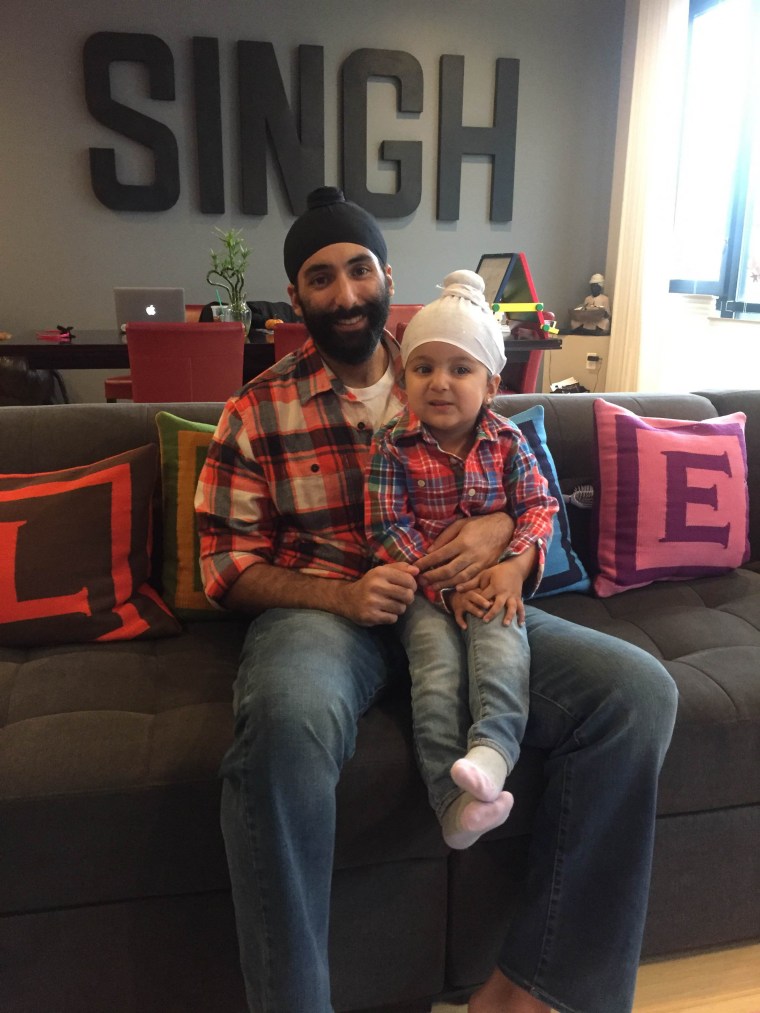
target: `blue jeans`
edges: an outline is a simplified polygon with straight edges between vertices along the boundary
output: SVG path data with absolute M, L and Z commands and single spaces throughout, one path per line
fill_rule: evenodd
M 498 963 L 506 975 L 565 1013 L 625 1013 L 631 1006 L 648 895 L 658 775 L 671 735 L 676 706 L 675 685 L 656 659 L 638 648 L 527 607 L 531 649 L 530 712 L 523 742 L 546 750 L 547 785 L 533 832 L 525 900 L 511 923 Z M 223 762 L 222 822 L 231 876 L 243 970 L 251 1013 L 328 1013 L 331 1009 L 327 941 L 335 823 L 335 789 L 343 764 L 354 750 L 357 721 L 403 663 L 393 626 L 366 629 L 321 611 L 270 610 L 253 621 L 244 647 L 235 692 L 235 740 Z
M 462 631 L 452 616 L 444 612 L 419 593 L 399 621 L 399 633 L 409 661 L 415 741 L 421 773 L 427 787 L 431 805 L 439 819 L 451 803 L 461 792 L 450 777 L 450 766 L 476 744 L 489 746 L 502 754 L 509 773 L 517 761 L 528 715 L 530 654 L 526 627 L 520 627 L 516 620 L 504 627 L 499 616 L 488 623 L 469 615 L 467 631 Z

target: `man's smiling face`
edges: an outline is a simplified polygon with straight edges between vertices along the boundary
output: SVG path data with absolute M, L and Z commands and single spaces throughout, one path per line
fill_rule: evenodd
M 289 289 L 294 308 L 300 313 L 319 350 L 328 358 L 349 365 L 359 365 L 371 357 L 381 339 L 388 314 L 393 287 L 390 266 L 380 264 L 376 256 L 366 248 L 353 243 L 337 243 L 323 248 L 306 260 L 299 270 L 296 284 Z

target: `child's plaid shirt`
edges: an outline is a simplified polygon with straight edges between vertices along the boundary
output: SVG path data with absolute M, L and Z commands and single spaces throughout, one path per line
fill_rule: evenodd
M 516 528 L 503 558 L 519 555 L 534 543 L 539 549 L 539 562 L 530 585 L 534 592 L 542 576 L 546 548 L 551 537 L 553 518 L 558 509 L 557 501 L 548 493 L 548 486 L 524 437 L 511 421 L 485 408 L 477 422 L 475 443 L 464 461 L 441 450 L 419 419 L 407 407 L 401 416 L 379 429 L 374 439 L 365 487 L 365 527 L 372 551 L 381 562 L 404 561 L 411 563 L 427 552 L 434 539 L 456 519 L 507 510 L 515 518 Z M 424 592 L 436 602 L 437 594 L 429 589 Z

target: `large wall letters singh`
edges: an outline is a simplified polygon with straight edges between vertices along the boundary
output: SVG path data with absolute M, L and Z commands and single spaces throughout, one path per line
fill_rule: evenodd
M 237 44 L 238 123 L 240 134 L 240 210 L 247 215 L 267 215 L 266 152 L 273 152 L 287 200 L 296 215 L 304 209 L 307 192 L 324 184 L 324 50 L 318 46 L 298 46 L 296 114 L 289 104 L 272 43 L 240 40 Z M 86 39 L 83 56 L 86 103 L 94 119 L 149 150 L 153 156 L 154 180 L 144 185 L 119 181 L 114 148 L 90 147 L 90 171 L 94 193 L 104 206 L 117 211 L 162 211 L 174 206 L 180 195 L 180 151 L 176 138 L 167 125 L 112 98 L 110 64 L 122 60 L 146 67 L 150 99 L 176 101 L 174 59 L 169 45 L 153 34 L 98 32 Z M 422 190 L 422 141 L 385 139 L 380 145 L 379 158 L 396 164 L 396 191 L 389 194 L 371 192 L 367 186 L 368 84 L 383 77 L 396 81 L 397 112 L 418 115 L 423 112 L 424 86 L 422 66 L 408 52 L 362 48 L 350 54 L 341 66 L 341 152 L 342 184 L 346 194 L 380 218 L 399 218 L 411 214 L 420 203 Z M 491 161 L 490 219 L 496 223 L 512 220 L 519 67 L 518 59 L 497 58 L 492 127 L 475 127 L 463 125 L 464 56 L 441 55 L 439 69 L 437 220 L 455 221 L 459 216 L 462 159 L 469 155 L 487 155 Z M 194 108 L 199 204 L 202 213 L 219 214 L 225 211 L 219 45 L 215 37 L 192 38 L 192 100 Z

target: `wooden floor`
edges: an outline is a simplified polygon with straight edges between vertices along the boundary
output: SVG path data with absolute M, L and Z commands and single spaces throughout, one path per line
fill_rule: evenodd
M 760 1013 L 760 944 L 757 944 L 656 963 L 646 964 L 640 969 L 634 1009 L 637 1013 L 736 1013 Z
M 760 944 L 756 944 L 671 960 L 645 964 L 640 968 L 633 1013 L 760 1013 Z M 437 1005 L 433 1013 L 463 1013 L 464 1006 Z

